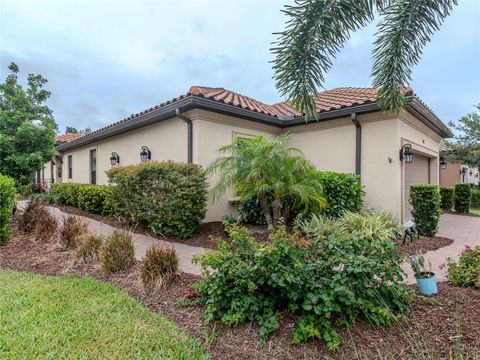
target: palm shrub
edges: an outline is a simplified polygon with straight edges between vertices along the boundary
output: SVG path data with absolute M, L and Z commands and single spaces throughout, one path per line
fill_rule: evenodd
M 456 184 L 455 187 L 455 191 L 454 208 L 456 212 L 463 213 L 469 213 L 471 204 L 471 188 L 469 184 Z
M 440 187 L 437 185 L 412 185 L 410 188 L 410 202 L 413 208 L 411 212 L 414 221 L 417 226 L 421 227 L 428 236 L 434 236 L 438 229 L 438 224 L 441 212 L 440 207 L 441 198 L 440 191 Z
M 270 228 L 276 226 L 280 218 L 288 219 L 291 212 L 295 207 L 302 207 L 305 212 L 319 213 L 325 207 L 326 203 L 323 193 L 321 182 L 316 175 L 315 167 L 303 157 L 302 153 L 296 148 L 286 146 L 290 136 L 285 134 L 273 139 L 263 136 L 258 136 L 250 139 L 238 138 L 231 144 L 220 147 L 219 151 L 222 155 L 210 164 L 207 169 L 208 174 L 219 174 L 219 179 L 210 192 L 212 197 L 215 201 L 230 188 L 235 188 L 242 201 L 258 198 L 266 222 Z M 272 204 L 268 202 L 270 196 Z
M 15 198 L 15 181 L 11 178 L 7 176 L 0 175 L 0 245 L 5 243 L 8 241 L 10 233 L 10 225 L 11 217 L 13 210 Z
M 442 187 L 440 188 L 441 200 L 441 209 L 445 211 L 449 211 L 452 210 L 454 202 L 455 189 L 452 187 Z
M 363 237 L 366 241 L 372 241 L 380 239 L 387 240 L 394 240 L 396 235 L 403 230 L 397 217 L 391 213 L 378 211 L 370 211 L 363 213 L 358 213 L 347 211 L 337 220 L 337 232 L 345 235 L 350 234 Z
M 234 225 L 229 229 L 230 242 L 221 241 L 218 251 L 206 251 L 198 260 L 202 265 L 205 276 L 196 288 L 201 294 L 200 302 L 206 304 L 205 319 L 210 322 L 218 320 L 225 324 L 234 325 L 252 321 L 258 322 L 260 335 L 265 339 L 280 326 L 278 319 L 280 312 L 288 310 L 296 312 L 299 316 L 292 342 L 297 343 L 313 338 L 323 339 L 329 349 L 337 349 L 340 345 L 340 337 L 332 325 L 339 324 L 350 326 L 359 316 L 377 324 L 389 324 L 395 319 L 397 312 L 407 311 L 412 298 L 412 290 L 402 283 L 404 276 L 393 242 L 383 239 L 368 240 L 361 236 L 332 234 L 327 237 L 313 235 L 309 240 L 297 233 L 289 234 L 281 222 L 278 227 L 269 233 L 269 243 L 258 243 L 249 234 L 247 229 Z

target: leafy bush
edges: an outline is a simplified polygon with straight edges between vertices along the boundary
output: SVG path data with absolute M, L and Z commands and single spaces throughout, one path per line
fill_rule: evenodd
M 44 216 L 38 218 L 36 223 L 35 230 L 35 238 L 42 241 L 47 241 L 51 240 L 54 236 L 58 228 L 58 222 L 56 218 L 47 211 Z
M 135 262 L 135 253 L 132 235 L 130 232 L 118 230 L 114 230 L 111 235 L 106 238 L 105 245 L 102 247 L 101 252 L 102 268 L 108 273 L 112 273 L 129 270 Z
M 75 183 L 56 183 L 51 185 L 51 193 L 49 196 L 51 200 L 57 203 L 78 207 L 85 211 L 95 214 L 112 215 L 111 187 L 104 185 L 81 184 Z
M 458 263 L 448 258 L 448 282 L 453 285 L 472 287 L 480 289 L 480 246 L 476 246 L 473 248 L 467 245 L 461 254 Z
M 201 223 L 206 214 L 206 204 L 207 186 L 205 174 L 201 168 L 195 165 L 170 162 L 159 163 L 153 162 L 133 166 L 115 167 L 107 172 L 112 186 L 112 202 L 115 213 L 133 222 L 142 222 L 148 225 L 149 229 L 158 234 L 187 238 L 192 236 L 199 232 Z
M 37 200 L 29 201 L 19 219 L 19 226 L 22 231 L 27 234 L 32 234 L 36 227 L 38 222 L 43 218 L 47 217 L 49 214 L 45 207 L 45 204 L 42 202 Z
M 474 208 L 480 208 L 480 189 L 472 188 L 471 193 L 471 207 Z
M 141 268 L 141 278 L 145 287 L 150 287 L 154 285 L 161 287 L 169 283 L 178 273 L 178 259 L 174 247 L 168 243 L 164 245 L 154 245 L 147 250 Z
M 310 238 L 324 238 L 329 236 L 337 231 L 337 226 L 335 220 L 332 219 L 325 216 L 312 215 L 308 220 L 304 220 L 301 222 L 301 226 L 304 233 Z
M 306 239 L 298 234 L 289 234 L 283 225 L 271 232 L 268 244 L 256 242 L 243 227 L 233 226 L 230 230 L 230 242 L 221 242 L 218 251 L 207 251 L 198 259 L 204 268 L 204 278 L 196 287 L 202 296 L 200 301 L 206 304 L 206 321 L 218 320 L 225 324 L 233 325 L 257 320 L 260 327 L 260 335 L 265 338 L 279 327 L 278 317 L 280 312 L 285 310 L 296 311 L 299 316 L 292 342 L 299 343 L 315 337 L 324 340 L 329 350 L 340 347 L 340 339 L 333 327 L 334 323 L 346 325 L 352 324 L 358 317 L 363 317 L 376 324 L 390 324 L 396 317 L 396 311 L 407 311 L 412 298 L 412 290 L 402 283 L 404 274 L 393 242 L 382 239 L 368 240 L 361 236 L 348 235 L 344 236 L 333 234 L 327 237 Z
M 4 244 L 8 241 L 10 234 L 10 227 L 11 217 L 14 205 L 15 199 L 15 181 L 11 178 L 6 176 L 0 175 L 0 244 Z
M 324 191 L 324 195 L 327 201 L 327 206 L 325 209 L 325 215 L 336 218 L 341 216 L 344 211 L 356 212 L 362 209 L 363 205 L 363 200 L 365 193 L 362 188 L 360 180 L 356 175 L 347 173 L 325 172 L 318 172 L 318 176 L 320 177 Z
M 87 231 L 87 224 L 81 219 L 75 216 L 68 216 L 63 218 L 63 222 L 62 227 L 60 231 L 60 243 L 64 248 L 68 249 L 72 249 L 77 247 L 80 243 L 80 239 Z
M 100 235 L 91 233 L 87 233 L 82 235 L 79 240 L 79 244 L 76 253 L 76 257 L 87 263 L 98 259 L 100 250 L 103 242 L 103 237 Z
M 442 187 L 440 188 L 441 200 L 441 209 L 445 211 L 451 211 L 453 207 L 455 191 L 456 190 L 452 187 Z
M 434 236 L 438 229 L 438 224 L 441 212 L 440 207 L 441 198 L 440 193 L 440 189 L 438 185 L 412 185 L 410 188 L 410 202 L 413 208 L 411 214 L 416 225 L 422 228 L 427 235 Z
M 338 233 L 346 235 L 351 234 L 355 236 L 363 236 L 367 241 L 384 240 L 393 240 L 398 232 L 403 230 L 397 217 L 389 212 L 371 211 L 363 213 L 364 214 L 347 211 L 337 220 Z
M 455 193 L 454 208 L 456 212 L 463 213 L 469 213 L 471 204 L 471 188 L 469 184 L 456 184 L 455 187 Z
M 363 205 L 363 200 L 365 193 L 362 188 L 359 178 L 355 175 L 346 173 L 324 172 L 316 172 L 319 178 L 323 188 L 323 196 L 325 197 L 327 204 L 324 210 L 324 214 L 329 217 L 337 218 L 341 216 L 344 211 L 350 211 L 355 212 L 361 210 Z M 266 224 L 264 215 L 258 199 L 256 197 L 241 203 L 238 210 L 242 220 L 249 224 L 265 225 Z M 304 213 L 304 209 L 298 207 L 293 209 L 293 213 L 289 220 L 290 223 L 298 214 L 302 214 L 304 217 L 308 217 L 309 213 Z M 267 199 L 271 204 L 271 196 Z

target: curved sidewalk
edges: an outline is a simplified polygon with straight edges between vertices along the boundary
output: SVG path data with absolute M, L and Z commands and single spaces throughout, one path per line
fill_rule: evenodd
M 447 258 L 451 258 L 457 260 L 460 254 L 465 248 L 466 245 L 475 246 L 480 246 L 480 217 L 466 216 L 450 214 L 444 214 L 440 217 L 438 236 L 449 238 L 455 241 L 452 245 L 433 251 L 427 252 L 424 257 L 431 262 L 432 270 L 436 275 L 437 281 L 443 281 L 447 280 L 447 268 L 440 269 L 440 266 L 447 263 Z M 416 283 L 410 265 L 407 260 L 402 266 L 408 275 L 407 283 L 412 284 Z
M 133 233 L 133 238 L 135 246 L 135 255 L 138 260 L 142 260 L 148 248 L 155 244 L 163 244 L 167 243 L 174 246 L 179 262 L 179 267 L 183 272 L 197 275 L 201 275 L 201 266 L 192 263 L 192 259 L 194 255 L 201 255 L 204 251 L 204 249 L 200 247 L 190 246 L 185 244 L 165 241 L 143 234 Z M 102 222 L 83 216 L 75 215 L 87 223 L 89 232 L 96 233 L 107 236 L 112 233 L 116 228 Z M 62 217 L 70 215 L 55 207 L 47 206 L 48 210 L 60 221 Z M 23 208 L 25 205 L 25 201 L 21 201 L 19 204 L 19 208 Z

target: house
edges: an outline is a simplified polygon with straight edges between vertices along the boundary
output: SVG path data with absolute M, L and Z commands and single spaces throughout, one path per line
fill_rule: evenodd
M 472 167 L 458 163 L 449 163 L 445 161 L 440 162 L 440 186 L 445 187 L 451 187 L 457 184 L 462 183 L 466 183 L 478 185 L 479 183 L 479 171 L 477 167 Z
M 51 165 L 52 181 L 105 184 L 108 180 L 105 171 L 115 164 L 125 165 L 137 163 L 144 160 L 191 162 L 205 167 L 218 156 L 217 149 L 238 137 L 251 137 L 261 134 L 277 135 L 283 132 L 292 133 L 290 145 L 298 147 L 319 170 L 354 173 L 360 176 L 366 192 L 365 207 L 391 211 L 405 221 L 411 218 L 408 201 L 410 185 L 420 183 L 439 184 L 439 147 L 442 139 L 452 136 L 451 130 L 408 88 L 406 92 L 406 107 L 397 115 L 380 112 L 376 99 L 378 90 L 370 88 L 339 88 L 323 91 L 314 97 L 320 117 L 319 121 L 306 123 L 304 118 L 294 110 L 288 101 L 270 105 L 226 89 L 198 86 L 194 86 L 185 94 L 82 136 L 57 144 L 58 156 Z M 209 204 L 206 221 L 218 220 L 226 213 L 235 212 L 231 192 L 213 204 Z

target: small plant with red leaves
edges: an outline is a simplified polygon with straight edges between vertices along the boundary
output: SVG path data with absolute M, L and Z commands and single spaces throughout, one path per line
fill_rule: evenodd
M 201 294 L 195 290 L 191 287 L 190 287 L 186 290 L 182 291 L 182 297 L 176 302 L 180 305 L 194 305 L 198 304 L 201 297 Z

